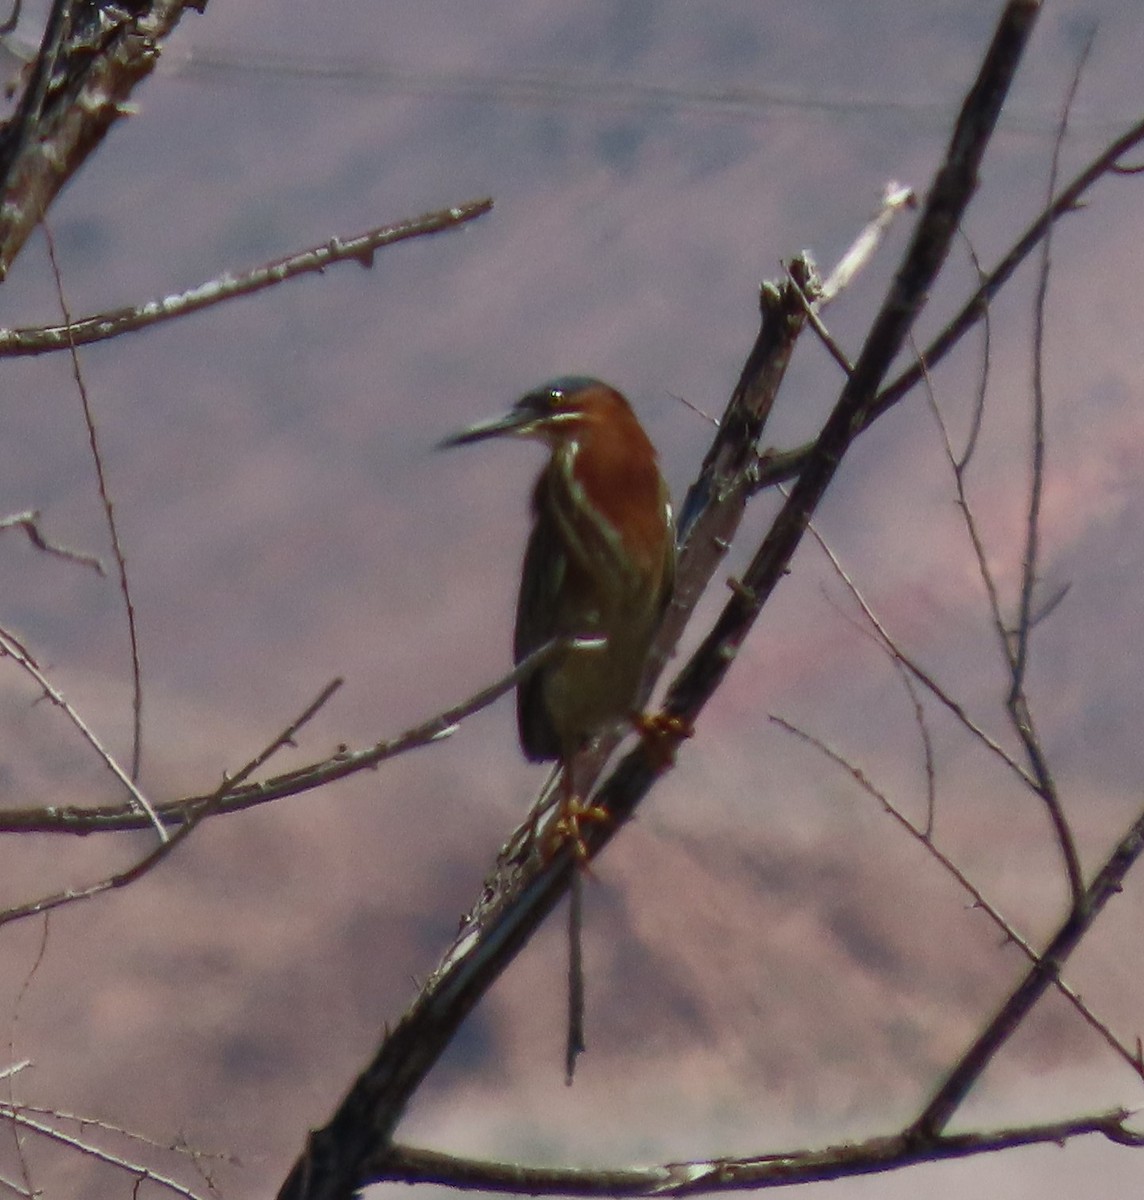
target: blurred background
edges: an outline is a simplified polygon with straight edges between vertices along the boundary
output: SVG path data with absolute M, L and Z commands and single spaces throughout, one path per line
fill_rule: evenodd
M 925 189 L 1002 6 L 994 0 L 814 0 L 786 6 L 739 0 L 565 0 L 561 3 L 249 0 L 188 16 L 123 121 L 50 214 L 73 315 L 142 302 L 365 228 L 489 195 L 495 211 L 461 231 L 384 250 L 368 272 L 353 264 L 81 353 L 134 588 L 145 681 L 145 788 L 156 801 L 210 789 L 268 743 L 335 674 L 347 684 L 274 770 L 387 737 L 467 696 L 505 671 L 536 448 L 517 444 L 434 454 L 436 440 L 561 372 L 598 374 L 630 395 L 681 498 L 713 432 L 692 407 L 720 412 L 757 330 L 757 287 L 804 247 L 829 269 L 874 211 L 889 179 Z M 916 820 L 925 817 L 925 772 L 911 704 L 822 555 L 808 542 L 672 773 L 598 863 L 587 891 L 588 1046 L 572 1090 L 562 1083 L 564 953 L 561 921 L 550 922 L 474 1015 L 411 1109 L 400 1137 L 458 1153 L 585 1166 L 785 1150 L 892 1131 L 911 1116 L 1022 970 L 1022 961 L 942 870 L 840 771 L 767 720 L 777 712 L 844 752 Z M 13 1060 L 31 1058 L 14 1095 L 239 1159 L 211 1167 L 231 1197 L 271 1191 L 434 965 L 545 773 L 520 759 L 510 697 L 438 744 L 335 787 L 213 822 L 136 887 L 0 932 L 0 1021 Z M 1048 458 L 1042 588 L 1071 590 L 1034 638 L 1031 702 L 1090 872 L 1139 811 L 1144 471 L 1138 280 L 1144 273 L 1144 180 L 1108 179 L 1057 229 L 1048 317 Z M 818 526 L 890 629 L 1007 745 L 1000 658 L 934 421 L 920 391 L 864 435 L 824 502 Z M 1133 0 L 1048 4 L 984 168 L 966 232 L 988 267 L 1043 206 L 1058 114 L 1084 39 L 1098 25 L 1061 161 L 1066 179 L 1141 113 L 1144 19 Z M 1063 914 L 1065 883 L 1044 812 L 1002 767 L 934 711 L 938 841 L 1022 931 L 1043 939 Z M 117 586 L 7 535 L 1 615 L 121 757 L 130 754 L 130 666 Z M 36 506 L 52 538 L 108 556 L 80 406 L 65 356 L 6 361 L 0 413 L 0 514 Z M 1140 1083 L 1060 999 L 1047 997 L 959 1116 L 965 1126 L 1012 1125 L 1139 1103 Z M 997 577 L 1011 603 L 1020 567 L 1027 471 L 1034 271 L 1026 267 L 993 310 L 990 401 L 969 482 Z M 806 1189 L 814 1197 L 1129 1195 L 1139 1186 L 1140 1158 L 1091 1140 Z M 104 803 L 120 797 L 112 780 L 11 664 L 0 664 L 0 804 Z M 1133 875 L 1067 974 L 1130 1045 L 1139 1029 L 1141 880 Z M 7 840 L 0 903 L 97 879 L 142 851 L 144 836 Z M 839 368 L 805 336 L 767 433 L 783 449 L 812 436 L 838 395 Z M 35 237 L 0 291 L 0 323 L 26 327 L 60 319 L 43 239 Z M 827 322 L 853 356 L 910 232 L 906 216 Z M 983 349 L 975 335 L 934 374 L 937 398 L 959 445 L 967 436 Z M 124 1180 L 30 1145 L 36 1184 L 60 1194 L 121 1194 Z M 931 337 L 975 285 L 965 247 L 955 255 L 918 332 Z M 777 505 L 763 496 L 750 513 L 726 573 L 746 561 Z M 695 645 L 726 594 L 716 586 L 682 647 Z M 30 5 L 19 32 L 34 43 L 44 14 Z

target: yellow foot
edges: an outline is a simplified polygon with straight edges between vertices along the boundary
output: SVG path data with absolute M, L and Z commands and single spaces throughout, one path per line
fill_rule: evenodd
M 664 770 L 674 764 L 676 751 L 680 742 L 694 736 L 694 728 L 690 722 L 676 716 L 662 712 L 654 714 L 634 713 L 631 720 L 642 739 L 644 747 L 656 770 Z
M 606 824 L 612 820 L 611 814 L 601 806 L 584 804 L 574 796 L 564 801 L 548 835 L 548 843 L 545 856 L 549 859 L 565 846 L 569 845 L 578 864 L 585 868 L 589 857 L 589 852 L 581 830 L 582 823 Z

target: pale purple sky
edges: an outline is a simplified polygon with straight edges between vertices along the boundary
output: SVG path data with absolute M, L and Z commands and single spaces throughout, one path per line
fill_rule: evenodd
M 52 212 L 73 314 L 154 298 L 321 241 L 488 194 L 496 210 L 464 231 L 383 252 L 370 272 L 352 265 L 83 354 L 134 582 L 148 689 L 147 785 L 157 798 L 208 787 L 255 752 L 335 674 L 348 682 L 299 747 L 298 761 L 389 735 L 472 692 L 506 669 L 527 492 L 540 452 L 513 444 L 435 455 L 438 437 L 564 371 L 601 375 L 634 399 L 679 496 L 696 470 L 710 431 L 677 397 L 719 412 L 755 333 L 757 285 L 805 246 L 829 267 L 870 215 L 890 178 L 925 188 L 1000 3 L 814 0 L 801 4 L 608 0 L 562 4 L 247 1 L 189 16 L 125 121 Z M 781 712 L 850 754 L 915 815 L 923 792 L 915 726 L 893 672 L 843 615 L 845 594 L 808 544 L 665 785 L 601 863 L 589 899 L 589 1053 L 571 1093 L 560 1078 L 562 950 L 556 927 L 530 948 L 474 1018 L 411 1115 L 409 1134 L 443 1149 L 557 1162 L 631 1161 L 787 1148 L 888 1131 L 910 1114 L 1003 992 L 1019 963 L 932 862 L 844 779 L 766 721 Z M 436 959 L 543 774 L 520 760 L 507 699 L 443 744 L 328 792 L 219 822 L 138 889 L 54 917 L 47 956 L 23 1004 L 15 1051 L 37 1059 L 26 1097 L 238 1154 L 229 1196 L 272 1188 Z M 1044 589 L 1073 588 L 1037 638 L 1032 678 L 1037 715 L 1090 869 L 1139 804 L 1144 473 L 1138 280 L 1144 272 L 1144 181 L 1108 180 L 1057 234 L 1050 328 Z M 889 625 L 994 729 L 1000 729 L 998 658 L 932 421 L 920 394 L 865 436 L 822 507 L 820 527 Z M 1141 112 L 1144 21 L 1134 0 L 1048 5 L 984 171 L 967 230 L 988 265 L 1015 239 L 1042 200 L 1058 112 L 1088 20 L 1101 22 L 1063 158 L 1066 177 Z M 1015 921 L 1043 936 L 1062 901 L 1058 864 L 1042 813 L 1003 773 L 936 716 L 940 836 Z M 120 751 L 129 712 L 121 615 L 114 587 L 8 541 L 3 624 L 19 631 Z M 0 437 L 0 512 L 38 506 L 59 540 L 104 552 L 105 540 L 67 363 L 10 361 Z M 1138 1101 L 1138 1085 L 1051 999 L 991 1075 L 966 1120 L 1008 1125 Z M 1010 596 L 1020 559 L 1032 274 L 995 311 L 992 397 L 972 484 L 998 576 Z M 813 1197 L 1126 1195 L 1141 1166 L 1127 1150 L 1080 1144 L 809 1189 Z M 8 669 L 3 688 L 6 803 L 109 800 L 110 785 Z M 1139 1012 L 1138 880 L 1078 964 L 1078 981 L 1130 1041 Z M 779 402 L 770 437 L 784 447 L 811 434 L 838 394 L 839 370 L 807 337 Z M 11 852 L 4 899 L 94 877 L 128 848 L 90 841 Z M 828 322 L 853 353 L 909 234 L 904 221 Z M 2 289 L 4 325 L 57 319 L 43 245 L 34 240 Z M 980 356 L 977 341 L 935 376 L 955 437 L 964 438 Z M 4 931 L 4 1006 L 30 967 L 40 930 Z M 962 250 L 921 329 L 931 334 L 973 285 Z M 775 502 L 761 499 L 727 571 L 750 553 Z M 692 646 L 722 598 L 714 593 L 686 641 Z

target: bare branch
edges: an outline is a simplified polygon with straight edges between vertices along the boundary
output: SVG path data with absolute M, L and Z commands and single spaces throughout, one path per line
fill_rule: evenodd
M 264 803 L 312 790 L 378 765 L 382 761 L 441 740 L 455 732 L 461 721 L 499 699 L 539 666 L 576 645 L 576 640 L 554 639 L 520 662 L 511 672 L 458 705 L 432 717 L 396 737 L 382 741 L 365 750 L 352 751 L 343 747 L 330 757 L 261 782 L 244 783 L 251 770 L 226 781 L 224 790 L 159 804 L 156 810 L 165 824 L 174 826 L 197 820 L 201 810 L 208 806 L 217 814 L 237 812 Z M 143 822 L 128 806 L 116 805 L 95 807 L 61 806 L 0 810 L 0 833 L 48 833 L 85 834 L 96 832 L 116 832 L 143 827 Z
M 405 1146 L 394 1146 L 384 1159 L 368 1170 L 365 1182 L 437 1183 L 458 1190 L 498 1192 L 506 1194 L 629 1197 L 669 1197 L 782 1187 L 885 1172 L 918 1164 L 968 1157 L 1037 1144 L 1061 1144 L 1078 1137 L 1097 1133 L 1121 1145 L 1141 1146 L 1141 1138 L 1127 1123 L 1133 1114 L 1123 1109 L 1046 1124 L 934 1137 L 916 1141 L 904 1134 L 836 1145 L 819 1150 L 802 1150 L 744 1158 L 668 1163 L 650 1167 L 611 1170 L 529 1167 L 514 1163 L 488 1163 Z
M 161 1140 L 142 1134 L 137 1131 L 101 1118 L 52 1107 L 21 1102 L 7 1101 L 8 1107 L 25 1114 L 31 1114 L 56 1121 L 75 1124 L 87 1129 L 95 1130 L 122 1138 L 153 1150 L 170 1151 L 191 1160 L 210 1160 L 232 1164 L 237 1162 L 231 1154 L 207 1151 L 189 1145 L 181 1136 L 173 1140 Z
M 827 328 L 818 313 L 816 304 L 805 293 L 794 276 L 787 274 L 804 309 L 807 321 L 831 356 L 841 368 L 844 374 L 848 376 L 853 372 L 853 365 L 845 352 Z
M 1084 890 L 1083 877 L 1072 831 L 1065 816 L 1051 771 L 1035 730 L 1032 714 L 1025 690 L 1025 681 L 1039 557 L 1041 500 L 1043 495 L 1045 462 L 1045 404 L 1043 369 L 1046 302 L 1051 271 L 1052 226 L 1047 228 L 1042 242 L 1034 309 L 1034 327 L 1031 442 L 1032 452 L 1026 533 L 1017 621 L 1012 635 L 1011 684 L 1007 700 L 1011 721 L 1023 743 L 1037 781 L 1037 790 L 1046 805 L 1059 842 L 1074 906 L 1081 904 Z M 1067 130 L 1069 116 L 1092 43 L 1093 29 L 1082 46 L 1066 98 L 1053 148 L 1047 192 L 1049 202 L 1056 188 L 1061 151 Z
M 679 507 L 678 530 L 681 557 L 675 595 L 660 642 L 671 647 L 733 539 L 753 489 L 757 471 L 757 447 L 810 309 L 809 305 L 818 295 L 820 285 L 811 256 L 804 253 L 785 266 L 784 284 L 764 283 L 760 289 L 761 326 L 717 429 L 717 433 L 696 479 Z M 655 661 L 662 663 L 666 657 L 661 647 Z
M 844 374 L 849 375 L 853 368 L 849 358 L 827 329 L 820 316 L 820 311 L 835 300 L 872 258 L 894 218 L 900 211 L 917 207 L 916 195 L 912 189 L 891 181 L 885 186 L 880 210 L 864 228 L 819 288 L 816 299 L 807 296 L 799 285 L 797 277 L 789 276 L 805 309 L 808 322 L 827 350 L 843 370 Z
M 857 619 L 834 604 L 833 599 L 827 594 L 826 599 L 844 620 L 862 636 L 870 640 L 889 661 L 902 683 L 913 708 L 915 725 L 918 729 L 922 747 L 924 771 L 926 786 L 926 821 L 923 832 L 926 838 L 933 838 L 936 816 L 936 768 L 934 747 L 919 686 L 909 668 L 903 660 L 896 644 L 887 642 L 885 635 L 860 623 Z
M 1026 535 L 1018 618 L 1014 634 L 1015 644 L 1013 678 L 1010 705 L 1017 706 L 1023 695 L 1039 555 L 1040 513 L 1044 482 L 1045 458 L 1045 419 L 1044 360 L 1046 305 L 1051 273 L 1053 230 L 1050 225 L 1042 240 L 1034 307 L 1032 402 L 1032 457 Z M 1069 119 L 1084 67 L 1090 53 L 1095 32 L 1094 27 L 1089 32 L 1081 48 L 1064 104 L 1054 142 L 1047 188 L 1047 203 L 1051 203 L 1059 175 L 1060 159 Z
M 354 261 L 365 267 L 371 266 L 374 252 L 388 245 L 449 230 L 489 212 L 494 202 L 485 198 L 380 227 L 347 238 L 333 237 L 324 243 L 261 266 L 238 276 L 224 275 L 181 293 L 115 311 L 77 319 L 69 325 L 0 330 L 0 357 L 16 357 L 43 354 L 91 344 L 187 315 L 242 296 L 250 295 L 301 275 L 320 272 L 339 262 Z
M 1017 946 L 1031 963 L 1038 963 L 1039 956 L 1025 936 L 1019 932 L 956 863 L 937 846 L 930 830 L 918 827 L 879 789 L 860 768 L 820 739 L 779 716 L 772 714 L 768 720 L 814 748 L 826 758 L 840 767 L 869 795 L 939 863 L 971 897 L 974 907 L 984 912 L 1001 932 L 1006 940 Z M 1075 989 L 1058 975 L 1054 986 L 1069 1002 L 1082 1018 L 1129 1067 L 1137 1077 L 1144 1079 L 1144 1060 L 1138 1047 L 1132 1048 L 1118 1038 L 1109 1025 L 1094 1013 Z
M 965 459 L 959 462 L 954 454 L 950 434 L 942 417 L 925 362 L 921 359 L 920 364 L 930 409 L 938 425 L 957 488 L 958 505 L 977 560 L 977 569 L 989 599 L 990 617 L 1010 674 L 1011 685 L 1006 698 L 1006 708 L 1030 764 L 1029 773 L 1022 769 L 1022 777 L 1046 806 L 1061 851 L 1073 904 L 1078 904 L 1084 885 L 1076 844 L 1060 803 L 1053 777 L 1032 720 L 1032 714 L 1023 690 L 1014 695 L 1012 683 L 1017 677 L 1017 645 L 1006 626 L 999 595 L 965 487 Z
M 32 983 L 44 961 L 50 935 L 50 917 L 46 913 L 42 924 L 40 940 L 32 963 L 21 982 L 19 990 L 12 1004 L 8 1043 L 9 1056 L 15 1058 L 16 1037 L 24 1002 Z M 13 1132 L 14 1148 L 24 1188 L 29 1195 L 34 1195 L 36 1191 L 25 1152 L 25 1138 L 17 1127 Z M 3 1072 L 9 1100 L 13 1101 L 15 1092 L 14 1082 L 20 1068 Z
M 942 430 L 947 442 L 947 451 L 959 480 L 971 461 L 979 439 L 984 413 L 991 367 L 992 325 L 990 305 L 986 304 L 981 314 L 982 338 L 981 367 L 970 427 L 962 454 L 954 456 L 949 446 L 949 436 L 943 424 Z M 985 282 L 986 275 L 972 242 L 962 229 L 961 235 L 966 245 L 968 254 L 980 284 Z M 915 357 L 915 363 L 925 371 L 925 380 L 931 407 L 936 407 L 935 393 L 929 376 L 924 358 L 911 338 L 911 344 Z M 938 412 L 939 425 L 942 420 Z
M 1018 676 L 1016 643 L 1006 627 L 996 586 L 967 496 L 964 477 L 964 460 L 960 464 L 954 454 L 948 432 L 940 412 L 925 363 L 921 360 L 920 365 L 930 408 L 942 434 L 946 455 L 954 474 L 959 507 L 976 556 L 978 571 L 988 595 L 992 621 L 1003 655 L 1008 665 L 1011 683 L 1006 700 L 1006 709 L 1030 764 L 1030 771 L 1021 770 L 1022 778 L 1045 804 L 1061 851 L 1073 905 L 1079 903 L 1083 888 L 1083 880 L 1074 838 L 1063 812 L 1054 781 L 1034 726 L 1030 708 L 1022 690 L 1014 693 L 1012 683 Z
M 942 438 L 945 455 L 951 467 L 957 493 L 957 502 L 975 557 L 979 576 L 985 589 L 990 611 L 990 617 L 1003 656 L 1011 670 L 1012 648 L 1001 607 L 999 593 L 988 560 L 984 544 L 968 496 L 964 478 L 969 450 L 959 459 L 954 451 L 948 428 L 940 410 L 925 361 L 919 355 L 918 360 L 928 405 Z M 1026 782 L 1033 783 L 1029 776 Z
M 1001 744 L 972 719 L 963 706 L 927 671 L 912 657 L 906 653 L 886 628 L 852 578 L 812 522 L 808 524 L 808 531 L 826 556 L 836 574 L 859 607 L 875 634 L 877 641 L 895 663 L 899 664 L 955 717 L 962 727 L 1014 772 L 1026 786 L 1035 789 L 1036 780 Z
M 1065 962 L 1111 898 L 1121 893 L 1124 876 L 1144 850 L 1144 816 L 1143 812 L 1129 828 L 1040 956 L 950 1072 L 912 1126 L 910 1132 L 922 1138 L 930 1137 L 942 1130 L 999 1049 L 1017 1029 L 1033 1006 L 1056 980 Z

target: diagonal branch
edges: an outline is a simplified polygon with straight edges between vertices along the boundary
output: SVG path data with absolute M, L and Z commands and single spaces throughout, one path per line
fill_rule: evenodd
M 716 625 L 669 690 L 665 710 L 683 735 L 717 688 L 763 605 L 786 569 L 810 518 L 850 445 L 867 422 L 881 382 L 902 345 L 948 253 L 950 242 L 977 184 L 979 166 L 1040 8 L 1033 0 L 1009 0 L 977 78 L 966 99 L 907 253 L 849 378 L 777 520 Z M 393 1132 L 410 1099 L 466 1017 L 566 891 L 574 866 L 567 850 L 542 867 L 526 864 L 515 887 L 503 895 L 494 895 L 463 928 L 456 943 L 323 1128 L 312 1133 L 279 1192 L 282 1200 L 346 1200 L 368 1180 L 367 1166 L 388 1152 Z M 593 799 L 613 815 L 614 824 L 592 826 L 584 835 L 591 852 L 598 851 L 634 811 L 668 762 L 664 753 L 650 754 L 642 745 L 623 758 Z M 686 503 L 681 524 L 686 533 L 695 517 Z
M 770 715 L 771 722 L 811 746 L 850 775 L 857 785 L 880 804 L 883 810 L 939 863 L 972 898 L 973 906 L 985 913 L 1001 932 L 1006 940 L 1017 946 L 1031 963 L 1038 962 L 1038 955 L 1029 940 L 1018 931 L 982 891 L 948 855 L 938 847 L 929 828 L 921 828 L 908 818 L 869 778 L 860 768 L 819 738 L 794 725 L 780 716 Z M 1082 1018 L 1133 1071 L 1139 1077 L 1144 1079 L 1144 1063 L 1139 1046 L 1131 1049 L 1115 1035 L 1107 1023 L 1097 1016 L 1075 989 L 1058 975 L 1055 986 Z
M 901 647 L 886 627 L 846 569 L 814 525 L 810 524 L 808 529 L 838 577 L 859 607 L 874 633 L 877 642 L 908 674 L 949 711 L 968 733 L 1006 765 L 1028 787 L 1036 789 L 1036 781 L 1024 767 L 983 727 L 974 720 L 959 701 L 928 671 Z
M 945 159 L 936 176 L 906 255 L 837 403 L 808 454 L 784 506 L 717 623 L 671 689 L 665 705 L 670 715 L 692 721 L 723 677 L 764 604 L 787 570 L 809 521 L 854 439 L 870 423 L 882 378 L 905 343 L 910 330 L 949 251 L 951 241 L 977 185 L 978 169 L 1008 86 L 1040 6 L 1029 0 L 1013 0 L 1006 8 L 981 71 L 962 108 Z
M 106 571 L 100 559 L 96 556 L 68 548 L 49 540 L 40 527 L 41 513 L 36 510 L 27 510 L 0 518 L 0 532 L 10 529 L 18 528 L 22 529 L 33 546 L 45 553 L 89 567 L 101 575 L 105 575 Z
M 75 319 L 69 324 L 18 329 L 0 329 L 0 357 L 35 356 L 99 342 L 193 313 L 242 296 L 250 295 L 304 274 L 321 273 L 336 263 L 352 261 L 369 268 L 375 251 L 389 245 L 450 230 L 492 210 L 492 199 L 480 199 L 375 228 L 346 238 L 335 236 L 325 242 L 235 276 L 229 273 L 177 294 L 108 312 Z
M 116 1169 L 134 1178 L 136 1195 L 140 1184 L 146 1181 L 185 1200 L 204 1200 L 201 1195 L 178 1181 L 147 1166 L 101 1148 L 90 1141 L 58 1129 L 47 1122 L 32 1116 L 21 1106 L 0 1102 L 0 1116 L 19 1130 L 33 1133 L 44 1139 L 66 1146 L 79 1154 Z

